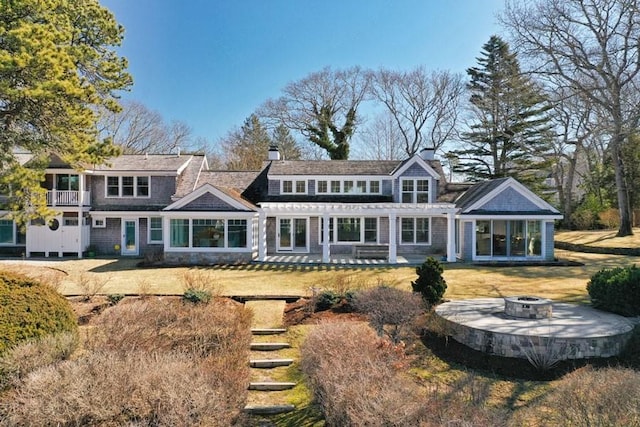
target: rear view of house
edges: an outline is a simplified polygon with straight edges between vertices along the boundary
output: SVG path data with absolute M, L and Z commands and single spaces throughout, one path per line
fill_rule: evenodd
M 436 255 L 448 261 L 552 260 L 554 221 L 562 217 L 558 211 L 512 178 L 484 182 L 472 186 L 447 183 L 440 163 L 430 149 L 403 161 L 313 161 L 281 159 L 276 148 L 272 148 L 262 170 L 250 172 L 210 171 L 204 155 L 123 155 L 110 161 L 108 166 L 87 167 L 83 172 L 74 171 L 54 157 L 46 172 L 47 204 L 58 214 L 50 222 L 34 220 L 28 226 L 25 234 L 20 233 L 6 211 L 0 211 L 0 249 L 22 252 L 27 256 L 82 256 L 88 249 L 107 256 L 156 256 L 170 263 L 199 264 L 268 261 L 270 257 L 289 254 L 316 256 L 319 262 L 329 263 L 338 258 L 380 258 L 391 264 Z

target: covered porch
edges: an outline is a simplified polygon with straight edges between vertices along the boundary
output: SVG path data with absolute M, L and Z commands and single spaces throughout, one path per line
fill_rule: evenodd
M 262 203 L 258 212 L 258 262 L 296 259 L 300 262 L 330 264 L 369 264 L 373 265 L 400 264 L 420 264 L 429 256 L 436 256 L 448 262 L 456 262 L 456 208 L 454 204 L 396 203 L 337 203 L 284 202 L 280 203 Z M 360 249 L 370 247 L 387 252 L 381 256 L 358 256 Z

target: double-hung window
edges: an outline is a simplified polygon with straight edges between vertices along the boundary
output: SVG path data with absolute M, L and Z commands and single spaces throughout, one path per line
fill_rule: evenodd
M 430 219 L 427 217 L 410 217 L 401 219 L 401 244 L 429 244 L 430 240 L 429 236 L 430 232 Z
M 163 243 L 163 224 L 162 217 L 149 217 L 149 236 L 148 243 Z
M 378 240 L 378 218 L 374 217 L 338 217 L 329 219 L 329 241 L 332 243 L 376 243 Z M 320 217 L 319 242 L 323 244 L 323 236 L 324 218 Z M 334 227 L 336 231 L 334 234 Z
M 307 181 L 303 180 L 281 180 L 281 194 L 307 194 Z
M 401 179 L 401 203 L 429 203 L 429 179 Z
M 149 197 L 150 193 L 150 177 L 146 176 L 106 176 L 106 197 Z

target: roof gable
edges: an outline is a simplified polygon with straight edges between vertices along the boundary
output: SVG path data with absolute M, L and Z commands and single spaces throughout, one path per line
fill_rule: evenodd
M 423 159 L 418 155 L 415 155 L 398 165 L 398 167 L 393 172 L 393 177 L 398 177 L 417 168 L 424 170 L 427 174 L 436 179 L 440 179 L 440 175 L 428 162 Z
M 227 211 L 255 211 L 255 206 L 243 199 L 239 194 L 235 194 L 230 191 L 215 187 L 210 184 L 204 184 L 186 196 L 166 207 L 164 211 L 177 210 L 188 210 Z
M 465 192 L 456 202 L 456 206 L 460 209 L 461 214 L 500 212 L 502 213 L 559 214 L 558 210 L 538 196 L 526 187 L 514 179 L 509 177 L 478 183 Z

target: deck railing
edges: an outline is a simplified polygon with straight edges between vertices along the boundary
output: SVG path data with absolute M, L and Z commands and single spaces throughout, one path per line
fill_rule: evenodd
M 71 206 L 90 205 L 90 192 L 88 191 L 81 192 L 79 191 L 53 190 L 47 192 L 47 206 Z

